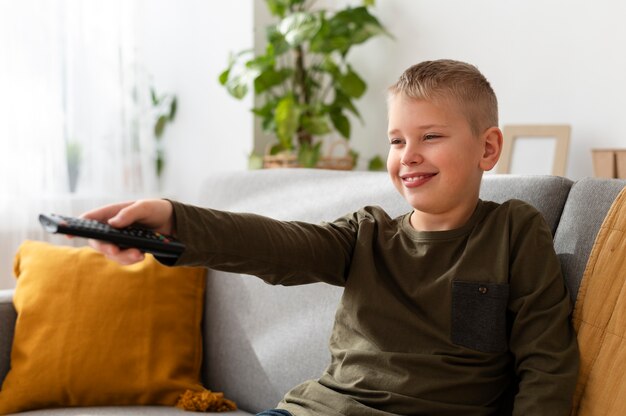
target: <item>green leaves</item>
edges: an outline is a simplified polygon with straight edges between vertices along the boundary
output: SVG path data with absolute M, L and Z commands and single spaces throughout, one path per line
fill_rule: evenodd
M 290 1 L 288 0 L 266 0 L 266 4 L 271 14 L 282 18 L 287 10 L 288 10 Z
M 277 71 L 273 67 L 260 73 L 258 77 L 254 79 L 254 89 L 256 94 L 259 94 L 269 90 L 275 86 L 280 85 L 286 81 L 292 76 L 293 72 L 291 69 L 284 68 Z
M 165 156 L 161 141 L 166 125 L 174 121 L 177 111 L 177 96 L 170 94 L 166 94 L 159 96 L 154 88 L 150 87 L 150 95 L 154 113 L 155 120 L 154 129 L 154 135 L 156 140 L 155 169 L 157 177 L 161 177 L 165 164 Z
M 169 121 L 173 121 L 176 115 L 177 111 L 177 97 L 175 96 L 173 96 L 170 105 Z
M 288 95 L 279 101 L 276 107 L 274 118 L 276 129 L 277 138 L 284 149 L 293 149 L 292 139 L 298 128 L 300 114 L 300 110 L 297 105 L 292 95 Z
M 319 15 L 303 12 L 298 12 L 284 18 L 277 26 L 277 30 L 284 38 L 287 43 L 292 47 L 298 46 L 314 37 L 318 32 L 322 25 Z
M 337 13 L 332 19 L 331 24 L 335 32 L 343 34 L 350 33 L 351 43 L 353 45 L 362 43 L 374 36 L 387 34 L 387 32 L 376 18 L 368 12 L 367 6 L 352 8 L 348 8 Z
M 350 98 L 340 90 L 336 90 L 335 99 L 332 104 L 332 108 L 346 110 L 351 112 L 360 118 L 360 114 Z
M 370 160 L 368 164 L 368 170 L 373 171 L 381 171 L 386 170 L 386 165 L 384 160 L 378 155 L 377 155 L 371 159 Z
M 231 69 L 229 68 L 220 74 L 219 79 L 220 83 L 225 86 L 230 95 L 238 99 L 241 99 L 246 96 L 249 88 L 248 85 L 250 76 L 246 74 L 231 75 Z
M 349 119 L 339 110 L 336 110 L 330 113 L 330 117 L 335 128 L 344 138 L 349 139 L 350 135 L 351 128 Z
M 359 75 L 355 73 L 349 65 L 348 70 L 345 74 L 340 75 L 337 79 L 340 88 L 344 92 L 349 96 L 355 98 L 360 98 L 364 93 L 367 87 L 366 83 L 363 80 Z
M 259 169 L 263 168 L 263 157 L 260 155 L 253 152 L 248 156 L 248 169 L 252 170 Z
M 321 141 L 313 145 L 307 142 L 304 142 L 300 145 L 298 153 L 298 160 L 299 164 L 303 167 L 310 168 L 314 168 L 317 164 L 321 156 L 321 147 L 322 143 Z
M 329 19 L 322 20 L 322 27 L 311 42 L 311 50 L 315 52 L 324 53 L 328 54 L 336 51 L 345 56 L 352 46 L 363 43 L 372 37 L 388 33 L 376 18 L 370 14 L 366 6 L 352 8 L 348 8 L 340 11 Z
M 304 114 L 301 118 L 302 129 L 314 136 L 322 136 L 331 132 L 331 127 L 330 127 L 328 119 L 325 114 L 322 113 L 318 114 L 310 114 L 312 115 Z
M 162 115 L 158 117 L 158 118 L 154 128 L 154 133 L 156 138 L 160 138 L 162 135 L 164 131 L 165 126 L 168 120 L 167 116 Z
M 165 127 L 168 122 L 173 122 L 177 112 L 177 96 L 167 94 L 160 97 L 157 94 L 154 88 L 150 88 L 150 92 L 152 104 L 156 111 L 156 121 L 154 127 L 154 134 L 157 139 L 161 138 L 164 132 Z
M 302 6 L 307 0 L 266 0 L 266 4 L 269 10 L 273 15 L 283 18 L 287 11 L 293 11 L 296 6 Z
M 261 107 L 252 108 L 252 112 L 256 115 L 261 118 L 262 122 L 262 127 L 265 132 L 270 133 L 275 130 L 274 113 L 274 109 L 276 108 L 278 100 L 268 101 Z
M 245 65 L 241 65 L 241 59 L 253 52 L 250 50 L 245 50 L 229 57 L 229 64 L 226 70 L 219 74 L 218 80 L 221 85 L 225 86 L 230 95 L 238 99 L 241 99 L 246 96 L 249 88 L 249 85 L 262 71 L 259 64 L 259 60 L 255 59 L 247 61 Z

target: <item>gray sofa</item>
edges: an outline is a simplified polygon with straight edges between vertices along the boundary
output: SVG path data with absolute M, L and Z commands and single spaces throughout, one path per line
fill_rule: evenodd
M 230 414 L 245 415 L 273 407 L 289 388 L 307 379 L 319 377 L 329 360 L 327 344 L 337 303 L 341 294 L 340 288 L 319 284 L 287 288 L 270 286 L 251 276 L 209 271 L 205 307 L 203 380 L 207 388 L 218 391 L 237 402 L 241 410 Z M 408 212 L 410 208 L 394 189 L 385 173 L 279 169 L 261 171 L 217 174 L 205 183 L 196 204 L 235 211 L 260 213 L 280 219 L 316 222 L 333 219 L 366 205 L 381 205 L 393 216 Z M 480 197 L 487 200 L 502 201 L 513 198 L 526 200 L 543 213 L 555 236 L 555 248 L 561 260 L 566 283 L 574 300 L 595 237 L 607 211 L 626 181 L 588 178 L 575 182 L 560 177 L 542 176 L 485 175 Z M 0 293 L 0 381 L 10 367 L 10 350 L 15 317 L 10 290 Z M 64 414 L 98 415 L 127 414 L 182 414 L 177 409 L 160 407 L 103 408 L 42 410 L 24 413 L 53 415 Z

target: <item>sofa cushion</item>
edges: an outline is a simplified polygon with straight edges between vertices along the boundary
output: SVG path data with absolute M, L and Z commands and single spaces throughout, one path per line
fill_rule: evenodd
M 216 173 L 203 183 L 199 198 L 194 202 L 202 206 L 238 212 L 251 212 L 282 220 L 297 220 L 315 222 L 332 220 L 367 205 L 381 205 L 390 215 L 395 216 L 408 212 L 411 208 L 395 189 L 386 172 L 348 171 L 340 171 L 297 168 L 299 169 L 267 169 L 255 171 L 229 172 Z
M 386 172 L 336 171 L 301 169 L 267 169 L 253 172 L 238 172 L 218 173 L 203 184 L 200 198 L 195 203 L 212 208 L 243 212 L 252 212 L 283 220 L 298 220 L 314 222 L 332 220 L 368 205 L 379 205 L 393 217 L 409 212 L 411 208 L 393 186 Z M 567 178 L 545 175 L 507 175 L 489 174 L 484 176 L 480 192 L 480 198 L 501 203 L 510 199 L 518 199 L 528 202 L 541 212 L 554 234 L 564 205 L 573 182 Z
M 17 314 L 11 357 L 11 366 L 0 392 L 0 413 L 67 406 L 129 405 L 149 404 L 174 406 L 181 393 L 187 390 L 202 391 L 203 387 L 199 381 L 202 352 L 201 325 L 206 272 L 199 268 L 167 268 L 149 256 L 142 262 L 128 267 L 108 260 L 91 248 L 68 248 L 30 241 L 21 246 L 15 260 L 15 273 L 18 279 L 13 300 Z
M 1 384 L 9 370 L 10 362 L 10 353 L 13 337 L 14 328 L 16 316 L 12 301 L 13 290 L 0 290 L 0 384 Z
M 480 194 L 482 199 L 501 203 L 507 200 L 514 199 L 522 200 L 530 204 L 540 211 L 554 235 L 556 231 L 560 216 L 573 183 L 571 180 L 561 177 L 545 175 L 499 175 L 485 175 L 482 184 Z
M 585 178 L 575 183 L 571 190 L 561 216 L 560 222 L 555 237 L 555 249 L 559 257 L 570 295 L 575 301 L 580 284 L 592 247 L 601 225 L 608 211 L 619 192 L 626 186 L 626 181 L 614 179 Z

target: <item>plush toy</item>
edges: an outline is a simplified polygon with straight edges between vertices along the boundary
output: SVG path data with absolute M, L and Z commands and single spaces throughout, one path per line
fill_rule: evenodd
M 237 409 L 235 402 L 225 398 L 223 393 L 219 392 L 213 392 L 209 390 L 199 391 L 201 392 L 188 390 L 181 395 L 176 406 L 177 407 L 187 411 L 216 412 L 220 412 L 233 411 Z

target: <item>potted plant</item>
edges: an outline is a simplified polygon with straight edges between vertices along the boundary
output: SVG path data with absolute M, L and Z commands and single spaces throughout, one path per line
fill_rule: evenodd
M 320 165 L 322 137 L 336 131 L 346 140 L 350 139 L 351 125 L 348 113 L 361 117 L 353 101 L 362 96 L 366 90 L 367 84 L 348 61 L 347 56 L 352 47 L 363 43 L 372 37 L 388 33 L 378 20 L 368 9 L 374 5 L 374 0 L 364 1 L 361 6 L 332 10 L 314 7 L 315 0 L 265 0 L 268 10 L 279 20 L 266 28 L 267 45 L 263 54 L 256 55 L 248 50 L 232 55 L 227 68 L 220 74 L 219 81 L 233 97 L 242 99 L 252 86 L 255 95 L 259 97 L 259 105 L 251 110 L 261 119 L 263 130 L 277 138 L 267 155 L 265 166 L 269 160 L 283 160 L 287 166 L 314 167 Z M 354 162 L 355 152 L 350 152 L 349 159 Z
M 175 118 L 177 110 L 177 95 L 169 94 L 158 95 L 154 87 L 150 87 L 150 92 L 154 122 L 154 136 L 156 140 L 156 145 L 155 166 L 157 179 L 160 183 L 165 163 L 164 147 L 162 141 L 162 139 L 166 125 L 173 122 Z

